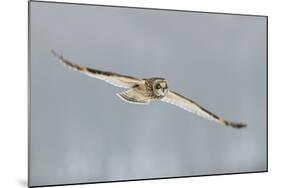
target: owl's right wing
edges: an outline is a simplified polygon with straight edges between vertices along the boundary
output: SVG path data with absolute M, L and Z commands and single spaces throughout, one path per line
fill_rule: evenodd
M 140 79 L 125 75 L 117 74 L 119 73 L 109 72 L 103 71 L 82 66 L 75 64 L 66 59 L 61 55 L 58 55 L 55 51 L 51 50 L 52 53 L 59 61 L 60 62 L 69 68 L 85 74 L 94 78 L 96 78 L 102 80 L 111 84 L 118 87 L 125 88 L 130 88 L 144 83 L 144 81 Z
M 223 125 L 230 126 L 236 128 L 241 128 L 246 126 L 245 124 L 241 123 L 234 122 L 225 120 L 222 118 L 218 116 L 207 110 L 195 102 L 190 99 L 179 94 L 173 91 L 169 91 L 166 96 L 162 99 L 161 100 L 168 103 L 175 105 L 185 110 L 196 114 L 204 118 L 218 123 Z

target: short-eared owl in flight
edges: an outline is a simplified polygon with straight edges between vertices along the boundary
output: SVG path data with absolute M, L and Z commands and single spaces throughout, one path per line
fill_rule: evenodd
M 52 50 L 52 54 L 63 64 L 72 69 L 85 74 L 94 78 L 100 79 L 113 85 L 118 87 L 125 88 L 126 90 L 117 94 L 120 98 L 127 102 L 138 104 L 148 104 L 152 101 L 161 101 L 175 105 L 185 110 L 196 114 L 202 117 L 220 124 L 237 128 L 241 128 L 246 126 L 246 124 L 228 121 L 212 113 L 201 106 L 197 103 L 192 100 L 169 89 L 167 81 L 163 78 L 159 78 L 155 77 L 146 79 L 140 79 L 130 76 L 122 75 L 117 73 L 98 70 L 87 67 L 82 66 L 73 63 L 66 59 L 62 55 L 58 55 L 55 51 Z

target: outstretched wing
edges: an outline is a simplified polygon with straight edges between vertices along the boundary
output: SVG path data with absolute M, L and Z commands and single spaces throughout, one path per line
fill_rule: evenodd
M 196 114 L 202 117 L 207 119 L 224 125 L 229 126 L 236 128 L 241 128 L 246 126 L 246 124 L 228 121 L 227 121 L 220 117 L 214 114 L 202 107 L 200 105 L 193 101 L 175 92 L 171 91 L 169 91 L 166 96 L 162 99 L 161 100 L 168 103 L 175 105 L 188 111 Z
M 144 82 L 143 80 L 139 79 L 129 76 L 119 74 L 112 72 L 108 72 L 90 68 L 88 67 L 81 66 L 73 63 L 66 59 L 61 55 L 58 55 L 55 51 L 51 50 L 52 54 L 63 64 L 68 67 L 79 72 L 83 73 L 87 75 L 98 79 L 103 80 L 115 86 L 123 88 L 130 88 L 140 84 L 143 84 Z

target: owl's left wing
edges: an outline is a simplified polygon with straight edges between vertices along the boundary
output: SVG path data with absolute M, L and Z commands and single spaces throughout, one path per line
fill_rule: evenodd
M 131 76 L 123 75 L 117 73 L 105 71 L 103 71 L 87 67 L 76 64 L 73 63 L 66 59 L 61 55 L 59 55 L 54 51 L 52 50 L 51 52 L 59 61 L 60 62 L 69 68 L 73 69 L 74 70 L 85 74 L 91 77 L 99 79 L 111 84 L 117 87 L 126 88 L 131 88 L 137 85 L 143 84 L 145 82 L 141 79 L 139 79 Z
M 223 125 L 230 126 L 236 128 L 241 128 L 246 126 L 246 124 L 228 121 L 218 116 L 207 110 L 195 102 L 190 99 L 179 94 L 173 91 L 169 91 L 166 96 L 162 99 L 161 100 L 168 103 L 172 104 L 184 109 L 185 110 L 196 114 L 204 118 L 218 123 Z

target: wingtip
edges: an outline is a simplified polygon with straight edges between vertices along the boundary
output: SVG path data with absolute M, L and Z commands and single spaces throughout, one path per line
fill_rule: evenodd
M 51 51 L 50 49 L 51 53 L 54 57 L 58 57 L 58 54 L 54 51 L 56 50 L 51 49 Z
M 234 128 L 237 128 L 238 129 L 247 127 L 247 124 L 242 123 L 230 122 L 230 124 L 229 125 Z
M 52 55 L 56 58 L 60 60 L 64 59 L 63 58 L 63 55 L 61 54 L 60 56 L 56 51 L 52 49 L 50 50 Z

